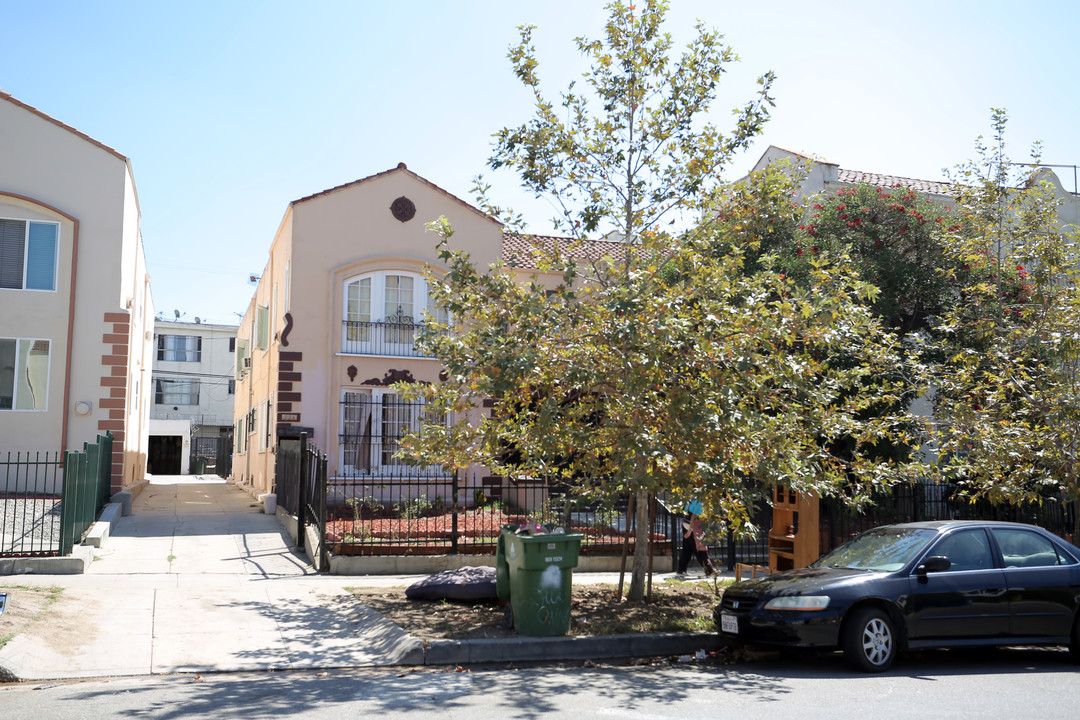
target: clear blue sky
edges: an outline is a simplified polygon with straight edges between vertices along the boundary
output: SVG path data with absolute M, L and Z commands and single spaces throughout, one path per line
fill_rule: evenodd
M 217 0 L 0 0 L 0 89 L 110 146 L 131 159 L 141 204 L 143 234 L 157 310 L 220 323 L 236 323 L 251 297 L 248 274 L 262 272 L 271 240 L 290 201 L 402 163 L 449 191 L 469 200 L 472 177 L 484 171 L 493 131 L 528 120 L 531 100 L 511 72 L 505 53 L 523 23 L 535 24 L 541 74 L 552 97 L 585 68 L 570 41 L 577 35 L 600 37 L 605 14 L 601 2 L 556 0 L 524 3 L 507 0 L 300 2 Z M 713 1 L 673 0 L 668 28 L 678 42 L 690 38 L 695 17 L 722 32 L 741 58 L 721 90 L 714 120 L 728 128 L 729 110 L 749 98 L 762 71 L 776 71 L 776 109 L 759 142 L 729 170 L 732 178 L 744 174 L 769 143 L 809 153 L 848 168 L 930 179 L 972 156 L 975 137 L 988 133 L 991 106 L 1009 110 L 1013 159 L 1023 159 L 1032 140 L 1043 140 L 1045 162 L 1080 165 L 1075 35 L 1080 23 L 1080 4 L 1073 1 L 923 0 Z M 533 231 L 549 231 L 550 207 L 519 194 L 515 176 L 486 173 L 495 200 L 523 211 Z M 1071 189 L 1072 170 L 1058 172 Z

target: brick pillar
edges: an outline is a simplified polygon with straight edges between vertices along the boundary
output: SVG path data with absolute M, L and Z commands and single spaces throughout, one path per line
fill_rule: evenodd
M 105 331 L 102 337 L 105 353 L 101 357 L 102 376 L 100 382 L 103 394 L 98 400 L 98 407 L 109 414 L 107 419 L 99 419 L 97 426 L 99 432 L 111 431 L 113 435 L 111 485 L 112 493 L 122 490 L 124 472 L 126 423 L 128 415 L 128 398 L 130 394 L 130 313 L 113 312 L 104 314 Z

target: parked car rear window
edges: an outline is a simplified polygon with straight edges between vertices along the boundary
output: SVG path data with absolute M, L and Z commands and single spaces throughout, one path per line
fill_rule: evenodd
M 1041 567 L 1065 564 L 1074 564 L 1074 560 L 1061 552 L 1051 540 L 1038 533 L 1025 529 L 1003 528 L 993 528 L 992 532 L 1001 550 L 1006 567 Z

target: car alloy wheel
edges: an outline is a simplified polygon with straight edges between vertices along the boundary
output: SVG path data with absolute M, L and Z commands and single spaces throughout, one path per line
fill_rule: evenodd
M 859 669 L 868 672 L 881 672 L 890 667 L 896 657 L 896 637 L 891 619 L 882 611 L 868 606 L 856 610 L 845 625 L 842 646 L 845 658 Z

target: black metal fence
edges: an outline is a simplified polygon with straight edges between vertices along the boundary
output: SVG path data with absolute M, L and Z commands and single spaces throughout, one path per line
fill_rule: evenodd
M 232 470 L 232 466 L 234 439 L 232 432 L 219 436 L 216 453 L 215 466 L 216 473 L 219 477 L 226 478 L 230 477 Z
M 326 478 L 324 457 L 315 450 L 279 442 L 276 486 L 279 506 L 294 515 L 306 503 L 309 523 L 321 523 L 319 536 L 325 539 L 328 551 L 341 555 L 494 554 L 501 526 L 531 522 L 564 527 L 567 531 L 584 533 L 583 555 L 617 555 L 624 551 L 633 552 L 634 525 L 626 497 L 603 501 L 575 494 L 571 488 L 541 481 L 482 476 L 476 473 L 426 474 L 408 471 L 394 476 L 356 475 L 344 478 Z M 671 514 L 659 503 L 652 511 L 651 536 L 656 554 L 674 554 L 675 523 Z M 305 467 L 305 453 L 311 456 Z
M 819 512 L 821 539 L 821 552 L 825 553 L 865 530 L 890 523 L 956 519 L 971 519 L 1021 522 L 1039 526 L 1063 538 L 1071 539 L 1075 520 L 1075 508 L 1057 498 L 1047 498 L 1041 503 L 1007 504 L 995 504 L 984 498 L 973 501 L 964 495 L 960 486 L 927 483 L 899 486 L 874 496 L 870 506 L 857 510 L 834 498 L 823 498 Z
M 112 434 L 99 435 L 97 443 L 85 443 L 83 451 L 66 451 L 61 462 L 61 453 L 7 454 L 0 462 L 0 557 L 24 557 L 69 555 L 75 543 L 80 541 L 108 500 L 111 486 Z
M 581 555 L 616 555 L 633 552 L 634 524 L 627 497 L 602 500 L 582 495 L 573 487 L 542 481 L 482 476 L 475 473 L 442 473 L 404 468 L 401 474 L 362 474 L 332 478 L 326 476 L 326 457 L 312 447 L 281 443 L 278 456 L 277 489 L 279 506 L 300 518 L 299 507 L 306 507 L 303 523 L 315 525 L 324 544 L 318 551 L 344 555 L 494 554 L 501 525 L 537 522 L 585 534 Z M 1052 499 L 1040 505 L 1007 506 L 981 501 L 971 503 L 950 486 L 925 484 L 898 487 L 874 497 L 871 503 L 857 510 L 832 497 L 822 500 L 819 512 L 820 549 L 823 554 L 868 528 L 896 522 L 943 519 L 994 519 L 1033 523 L 1070 539 L 1075 511 Z M 767 565 L 771 507 L 764 504 L 751 519 L 760 530 L 757 536 L 741 537 L 723 533 L 710 538 L 710 555 L 717 564 L 733 570 L 737 563 Z M 679 512 L 656 502 L 651 512 L 650 535 L 655 555 L 670 555 L 672 570 L 682 542 Z
M 328 563 L 328 553 L 326 527 L 327 516 L 326 507 L 327 458 L 308 438 L 305 433 L 293 438 L 280 438 L 276 466 L 276 491 L 278 505 L 287 512 L 297 518 L 297 540 L 299 548 L 304 549 L 308 541 L 307 527 L 313 527 L 317 546 L 310 549 L 311 556 L 319 558 L 318 567 L 325 568 Z
M 721 533 L 714 537 L 709 537 L 709 553 L 714 563 L 729 570 L 734 570 L 737 564 L 767 566 L 769 561 L 768 535 L 772 522 L 772 506 L 764 505 L 753 511 L 751 520 L 760 530 L 757 535 L 736 537 L 732 532 Z
M 1047 498 L 1042 503 L 1008 504 L 995 504 L 986 499 L 972 500 L 964 496 L 959 486 L 926 483 L 899 486 L 873 496 L 870 503 L 857 509 L 836 498 L 822 499 L 819 510 L 820 553 L 825 554 L 863 531 L 882 525 L 905 522 L 957 519 L 1010 521 L 1037 525 L 1069 541 L 1074 541 L 1076 505 L 1063 502 L 1057 498 Z M 714 562 L 732 571 L 738 563 L 767 566 L 769 562 L 768 534 L 772 522 L 770 505 L 762 505 L 752 519 L 759 532 L 752 536 L 737 537 L 722 532 L 708 538 L 710 556 Z M 678 538 L 673 527 L 669 534 L 674 538 Z
M 9 452 L 0 462 L 0 557 L 25 557 L 59 555 L 61 505 L 61 488 L 63 483 L 62 460 L 59 452 L 27 454 Z
M 957 519 L 1013 521 L 1037 525 L 1067 540 L 1073 541 L 1076 507 L 1055 498 L 1046 498 L 1043 503 L 1009 504 L 995 504 L 986 499 L 972 500 L 964 496 L 960 488 L 952 485 L 927 483 L 899 486 L 872 496 L 870 503 L 856 509 L 837 498 L 823 498 L 819 507 L 819 547 L 822 555 L 864 531 L 879 526 L 893 523 Z M 710 538 L 710 556 L 730 570 L 738 563 L 768 565 L 768 533 L 771 526 L 771 507 L 763 506 L 753 521 L 760 530 L 757 536 L 735 538 L 730 535 Z
M 493 554 L 502 525 L 532 522 L 557 526 L 586 535 L 581 549 L 582 554 L 617 554 L 633 525 L 627 518 L 627 503 L 624 498 L 605 502 L 578 497 L 564 489 L 554 488 L 544 481 L 520 480 L 463 473 L 420 475 L 409 473 L 399 476 L 333 478 L 326 485 L 327 538 L 334 553 L 366 555 Z M 660 540 L 666 539 L 664 517 L 654 527 Z

